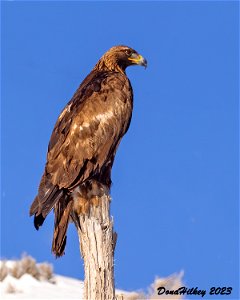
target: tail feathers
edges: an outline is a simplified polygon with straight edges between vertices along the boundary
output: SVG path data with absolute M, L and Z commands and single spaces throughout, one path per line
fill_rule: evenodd
M 59 257 L 63 255 L 66 243 L 67 236 L 66 235 L 67 229 L 68 227 L 70 214 L 72 210 L 73 203 L 72 199 L 68 198 L 70 197 L 66 195 L 58 202 L 57 202 L 54 208 L 55 219 L 54 224 L 54 233 L 52 245 L 52 252 L 56 255 L 54 256 Z

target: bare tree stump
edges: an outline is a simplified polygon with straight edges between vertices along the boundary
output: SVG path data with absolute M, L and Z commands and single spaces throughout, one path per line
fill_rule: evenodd
M 110 195 L 104 195 L 97 199 L 97 205 L 90 205 L 87 213 L 74 216 L 74 222 L 77 228 L 79 238 L 81 255 L 82 255 L 84 262 L 85 279 L 84 280 L 84 299 L 93 300 L 111 300 L 115 299 L 114 270 L 114 252 L 117 236 L 117 235 L 113 230 L 113 221 L 110 215 Z

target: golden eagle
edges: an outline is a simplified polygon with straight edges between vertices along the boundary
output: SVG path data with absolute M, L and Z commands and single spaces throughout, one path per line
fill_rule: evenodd
M 116 152 L 123 135 L 127 132 L 131 119 L 133 104 L 133 94 L 130 82 L 126 75 L 125 71 L 128 66 L 135 65 L 147 66 L 147 61 L 132 48 L 125 46 L 115 46 L 106 52 L 97 63 L 91 72 L 83 81 L 60 115 L 53 130 L 48 147 L 47 160 L 44 173 L 39 186 L 38 193 L 33 202 L 30 209 L 30 216 L 34 215 L 34 227 L 39 230 L 49 212 L 54 208 L 55 222 L 52 251 L 57 257 L 63 255 L 66 242 L 66 235 L 69 219 L 73 211 L 79 214 L 84 211 L 84 207 L 91 204 L 91 200 L 109 192 L 111 184 L 111 170 Z

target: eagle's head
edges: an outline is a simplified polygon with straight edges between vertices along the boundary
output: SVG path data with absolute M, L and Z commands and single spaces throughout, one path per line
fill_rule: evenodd
M 135 50 L 127 46 L 119 45 L 121 46 L 115 46 L 109 49 L 101 58 L 98 62 L 95 67 L 95 69 L 102 70 L 109 69 L 107 70 L 115 71 L 119 71 L 123 73 L 124 73 L 126 68 L 129 66 L 134 65 L 138 65 L 142 66 L 147 67 L 147 60 L 143 57 Z

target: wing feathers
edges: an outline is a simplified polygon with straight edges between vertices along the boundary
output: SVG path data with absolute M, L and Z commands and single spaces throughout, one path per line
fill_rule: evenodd
M 37 230 L 43 223 L 45 218 L 54 206 L 55 222 L 55 227 L 52 248 L 53 253 L 57 256 L 61 256 L 64 252 L 66 241 L 66 233 L 73 203 L 71 193 L 77 185 L 81 185 L 86 181 L 92 178 L 110 187 L 111 183 L 111 169 L 116 151 L 122 137 L 127 130 L 130 122 L 132 111 L 132 89 L 129 81 L 125 75 L 121 73 L 106 71 L 102 72 L 94 70 L 85 79 L 71 100 L 60 115 L 56 123 L 49 143 L 46 167 L 40 183 L 38 194 L 31 206 L 30 211 L 30 215 L 35 215 L 34 220 L 34 224 Z
M 103 166 L 109 158 L 113 155 L 116 144 L 115 141 L 122 137 L 128 127 L 131 118 L 132 106 L 132 100 L 131 87 L 128 80 L 124 75 L 113 73 L 107 76 L 102 75 L 92 79 L 91 84 L 86 84 L 79 92 L 85 100 L 81 100 L 75 95 L 72 102 L 67 105 L 72 109 L 65 109 L 61 115 L 61 117 L 56 124 L 49 144 L 48 161 L 46 165 L 46 169 L 47 173 L 51 174 L 51 181 L 53 185 L 57 185 L 59 189 L 63 188 L 67 189 L 76 183 L 78 177 L 78 183 L 82 182 L 90 176 L 94 176 Z M 97 164 L 90 163 L 97 160 Z M 75 103 L 77 98 L 79 103 Z
M 59 189 L 57 186 L 52 185 L 51 181 L 49 177 L 45 172 L 42 177 L 41 182 L 39 188 L 38 194 L 35 198 L 30 208 L 30 216 L 35 215 L 34 218 L 34 226 L 38 231 L 39 227 L 44 223 L 45 218 L 51 210 L 55 204 L 55 203 L 59 201 L 63 195 L 64 191 Z

